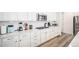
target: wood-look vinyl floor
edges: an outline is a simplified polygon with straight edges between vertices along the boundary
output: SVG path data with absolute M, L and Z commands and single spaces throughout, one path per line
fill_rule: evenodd
M 73 35 L 69 34 L 63 34 L 60 36 L 56 36 L 58 37 L 53 38 L 46 42 L 40 45 L 39 47 L 67 47 L 74 37 Z

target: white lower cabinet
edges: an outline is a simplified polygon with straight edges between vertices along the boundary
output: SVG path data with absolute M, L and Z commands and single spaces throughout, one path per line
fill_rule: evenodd
M 55 36 L 54 32 L 55 34 L 54 27 L 51 27 L 50 30 L 50 39 L 54 38 L 55 37 L 54 34 Z
M 41 30 L 41 43 L 43 43 L 47 41 L 47 33 L 46 29 L 42 29 L 44 30 Z
M 58 35 L 60 35 L 60 31 L 59 27 L 54 27 L 54 33 L 53 31 L 54 37 Z
M 27 47 L 30 47 L 31 46 L 31 42 L 30 33 L 26 33 L 25 35 L 26 37 Z
M 19 46 L 18 41 L 18 36 L 13 36 L 11 37 L 6 37 L 2 39 L 2 46 L 5 47 L 18 47 Z
M 60 29 L 59 27 L 51 27 L 51 28 L 39 30 L 32 30 L 28 32 L 29 31 L 24 31 L 16 32 L 11 34 L 5 35 L 7 34 L 0 36 L 0 46 L 5 47 L 34 47 L 39 45 L 47 41 L 52 38 L 56 37 L 56 36 L 61 34 Z
M 19 43 L 20 47 L 30 47 L 30 33 L 24 31 L 24 32 L 19 33 Z
M 18 33 L 14 33 L 10 35 L 11 34 L 7 35 L 1 39 L 2 41 L 2 46 L 5 47 L 30 47 L 30 33 L 26 32 L 16 32 Z
M 61 34 L 60 29 L 59 27 L 49 27 L 51 28 L 47 29 L 47 40 L 51 39 Z
M 31 33 L 31 47 L 37 46 L 41 44 L 40 39 L 40 31 L 38 30 L 33 30 Z
M 51 39 L 51 32 L 52 34 L 51 29 L 50 27 L 48 30 L 47 28 L 47 40 Z
M 2 47 L 18 47 L 19 46 L 18 41 L 19 41 L 18 32 L 13 32 L 15 33 L 10 33 L 6 35 L 6 34 L 1 36 L 3 37 L 1 38 L 2 42 Z

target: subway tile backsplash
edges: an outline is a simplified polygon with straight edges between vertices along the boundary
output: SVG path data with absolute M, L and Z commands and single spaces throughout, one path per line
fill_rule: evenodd
M 25 21 L 0 21 L 0 26 L 3 25 L 7 25 L 5 26 L 9 25 L 13 25 L 17 27 L 20 25 L 17 23 L 22 22 L 24 23 L 22 24 L 27 23 L 29 25 L 33 25 L 33 28 L 39 27 L 43 27 L 45 22 L 41 21 L 27 21 L 29 22 Z

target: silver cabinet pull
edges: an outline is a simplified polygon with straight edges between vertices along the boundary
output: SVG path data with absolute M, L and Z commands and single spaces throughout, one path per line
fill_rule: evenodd
M 33 43 L 36 44 L 38 43 Z
M 18 42 L 18 40 L 15 41 Z
M 9 40 L 11 39 L 6 39 Z
M 20 42 L 22 41 L 20 40 L 19 40 Z
M 36 37 L 38 36 L 33 36 Z
M 33 39 L 36 40 L 38 39 Z

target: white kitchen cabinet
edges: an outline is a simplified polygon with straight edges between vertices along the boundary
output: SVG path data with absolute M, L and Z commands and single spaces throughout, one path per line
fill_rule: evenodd
M 47 21 L 55 21 L 56 19 L 56 14 L 58 13 L 54 12 L 48 12 L 47 15 Z
M 23 31 L 19 33 L 19 41 L 20 47 L 30 47 L 30 32 L 27 32 Z
M 28 15 L 28 21 L 37 21 L 37 13 L 33 12 L 29 12 Z
M 47 41 L 47 33 L 46 29 L 40 30 L 41 32 L 41 43 L 43 43 Z
M 41 41 L 40 43 L 40 31 L 38 30 L 33 30 L 31 33 L 31 47 L 37 46 L 40 45 Z
M 19 46 L 18 42 L 19 42 L 18 32 L 13 32 L 15 33 L 10 33 L 6 35 L 7 34 L 3 35 L 2 34 L 1 40 L 2 38 L 2 47 L 18 47 Z
M 51 33 L 52 35 L 52 29 L 50 28 L 48 29 L 47 30 L 47 40 L 51 39 L 52 37 Z
M 54 27 L 50 27 L 47 31 L 47 40 L 51 39 L 59 35 L 61 35 L 60 27 L 56 26 L 52 26 Z
M 55 32 L 57 32 L 57 31 L 54 26 L 50 28 L 51 32 L 50 30 L 50 37 L 51 39 L 55 37 Z
M 27 21 L 28 19 L 28 13 L 26 12 L 17 12 L 17 17 L 18 21 Z
M 3 12 L 0 12 L 0 21 L 4 21 L 3 18 Z
M 17 21 L 17 13 L 15 12 L 3 12 L 3 21 Z
M 23 31 L 21 32 L 17 32 L 10 34 L 9 34 L 5 36 L 1 39 L 2 41 L 2 46 L 5 47 L 30 47 L 30 32 L 27 32 Z
M 26 36 L 27 47 L 30 47 L 31 45 L 31 39 L 30 32 L 25 34 Z
M 12 36 L 14 37 L 9 36 L 11 37 L 6 37 L 2 39 L 2 46 L 5 47 L 18 47 L 19 46 L 18 41 L 18 36 Z
M 54 29 L 53 35 L 54 33 L 54 37 L 58 35 L 61 35 L 60 27 L 56 26 L 58 27 L 54 27 L 54 28 L 53 31 Z

